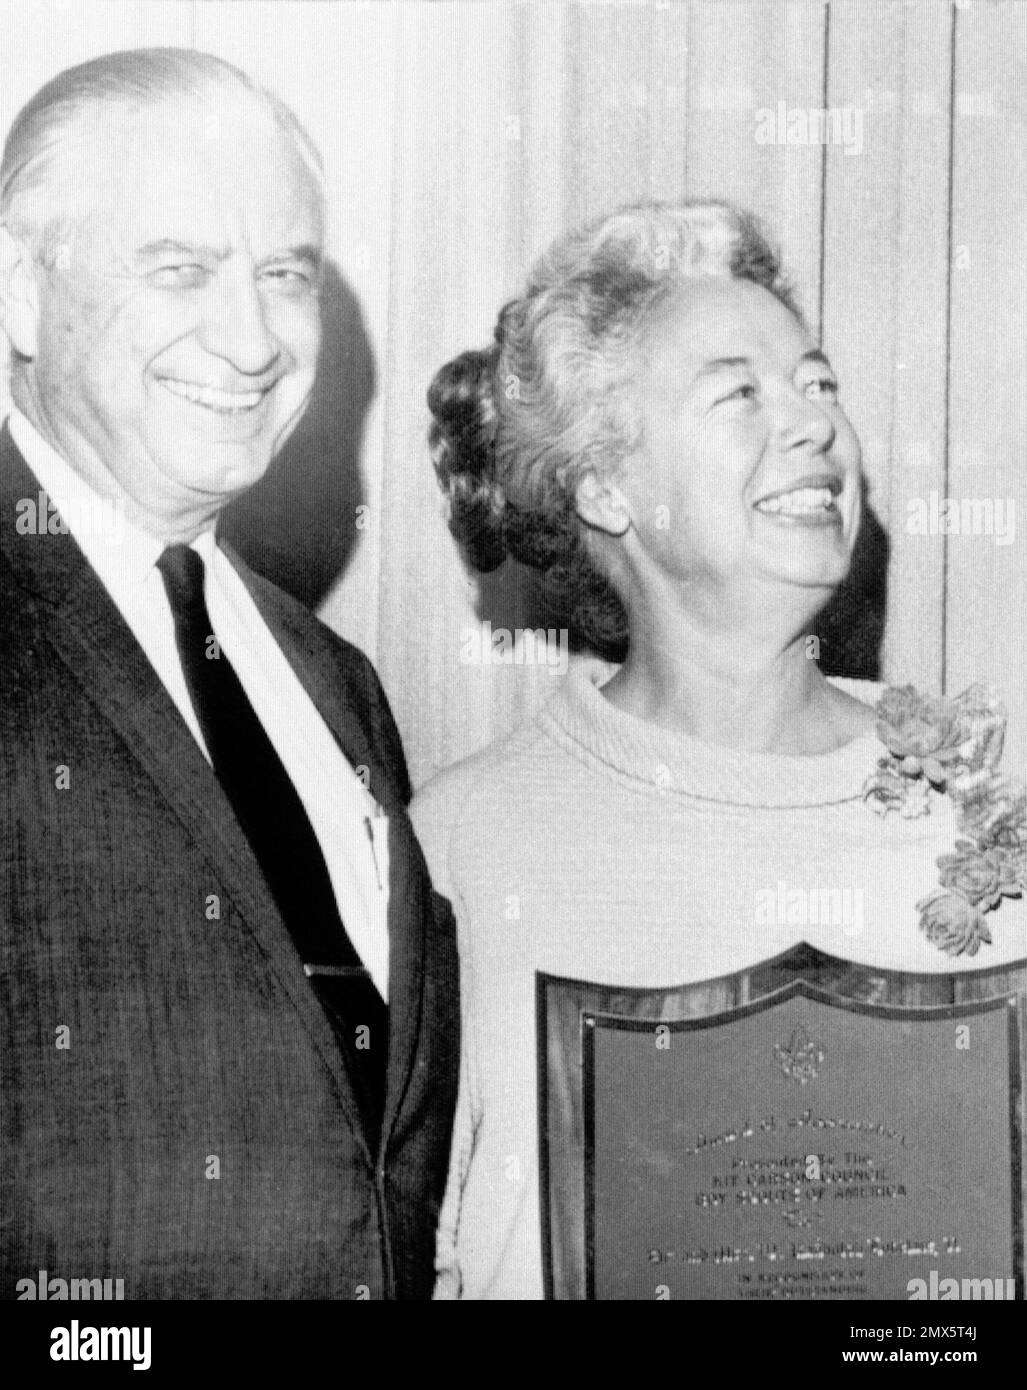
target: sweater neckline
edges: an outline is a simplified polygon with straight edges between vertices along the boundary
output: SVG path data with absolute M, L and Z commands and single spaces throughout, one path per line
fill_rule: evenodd
M 574 756 L 640 792 L 767 809 L 823 806 L 861 799 L 863 787 L 885 750 L 873 730 L 825 754 L 795 755 L 753 753 L 711 745 L 679 732 L 648 723 L 614 706 L 602 695 L 601 688 L 617 669 L 601 661 L 582 660 L 574 663 L 538 717 L 547 733 Z M 832 684 L 873 707 L 884 687 L 874 682 L 830 677 Z

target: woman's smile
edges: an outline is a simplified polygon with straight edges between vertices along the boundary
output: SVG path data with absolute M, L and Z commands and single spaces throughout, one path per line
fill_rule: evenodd
M 835 501 L 842 491 L 842 481 L 834 476 L 820 474 L 804 478 L 763 497 L 754 504 L 754 510 L 777 524 L 813 527 L 841 527 L 844 519 Z

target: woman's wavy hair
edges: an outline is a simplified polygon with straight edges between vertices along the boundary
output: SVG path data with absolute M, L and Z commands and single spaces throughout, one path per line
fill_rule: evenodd
M 466 561 L 483 573 L 497 568 L 508 555 L 541 573 L 548 608 L 577 638 L 603 655 L 622 659 L 627 647 L 627 620 L 620 599 L 595 562 L 575 506 L 576 485 L 587 469 L 611 477 L 637 445 L 640 427 L 628 384 L 637 363 L 637 345 L 656 308 L 688 279 L 712 275 L 744 279 L 765 288 L 801 319 L 776 251 L 754 215 L 718 200 L 630 206 L 558 240 L 534 267 L 523 295 L 502 308 L 491 347 L 462 353 L 439 370 L 429 388 L 431 454 L 438 479 L 449 500 L 449 525 Z

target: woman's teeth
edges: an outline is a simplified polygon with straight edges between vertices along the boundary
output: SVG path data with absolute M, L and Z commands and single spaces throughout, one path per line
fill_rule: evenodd
M 762 500 L 756 504 L 756 509 L 766 512 L 799 515 L 834 508 L 834 496 L 830 488 L 801 488 L 792 492 L 781 494 Z
M 253 391 L 241 392 L 227 391 L 173 379 L 163 378 L 161 384 L 170 392 L 194 403 L 219 412 L 236 413 L 253 409 L 260 403 L 264 395 L 263 391 Z

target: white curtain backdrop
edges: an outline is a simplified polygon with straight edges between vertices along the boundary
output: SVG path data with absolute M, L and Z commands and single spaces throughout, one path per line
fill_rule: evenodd
M 558 230 L 629 200 L 720 192 L 761 213 L 780 239 L 803 304 L 840 373 L 848 409 L 863 440 L 871 502 L 891 541 L 884 676 L 954 693 L 974 678 L 994 682 L 1011 704 L 1010 760 L 1027 764 L 1026 457 L 1027 304 L 1021 251 L 1027 219 L 1027 4 L 1011 0 L 847 0 L 750 3 L 369 3 L 74 0 L 4 0 L 0 5 L 0 125 L 56 70 L 104 51 L 147 44 L 193 45 L 237 62 L 294 106 L 324 152 L 333 214 L 325 357 L 309 421 L 259 491 L 237 511 L 233 525 L 254 561 L 318 607 L 326 621 L 373 656 L 394 706 L 416 783 L 516 724 L 555 677 L 535 668 L 463 664 L 463 635 L 479 621 L 478 586 L 463 572 L 447 532 L 427 456 L 425 390 L 434 370 L 457 350 L 489 341 L 497 307 L 518 288 L 533 257 Z M 1014 508 L 1015 537 L 910 533 L 910 501 L 930 512 L 945 496 Z M 794 112 L 835 110 L 845 141 L 768 144 L 766 120 L 785 132 Z M 487 611 L 523 619 L 522 587 L 504 569 L 485 586 Z

